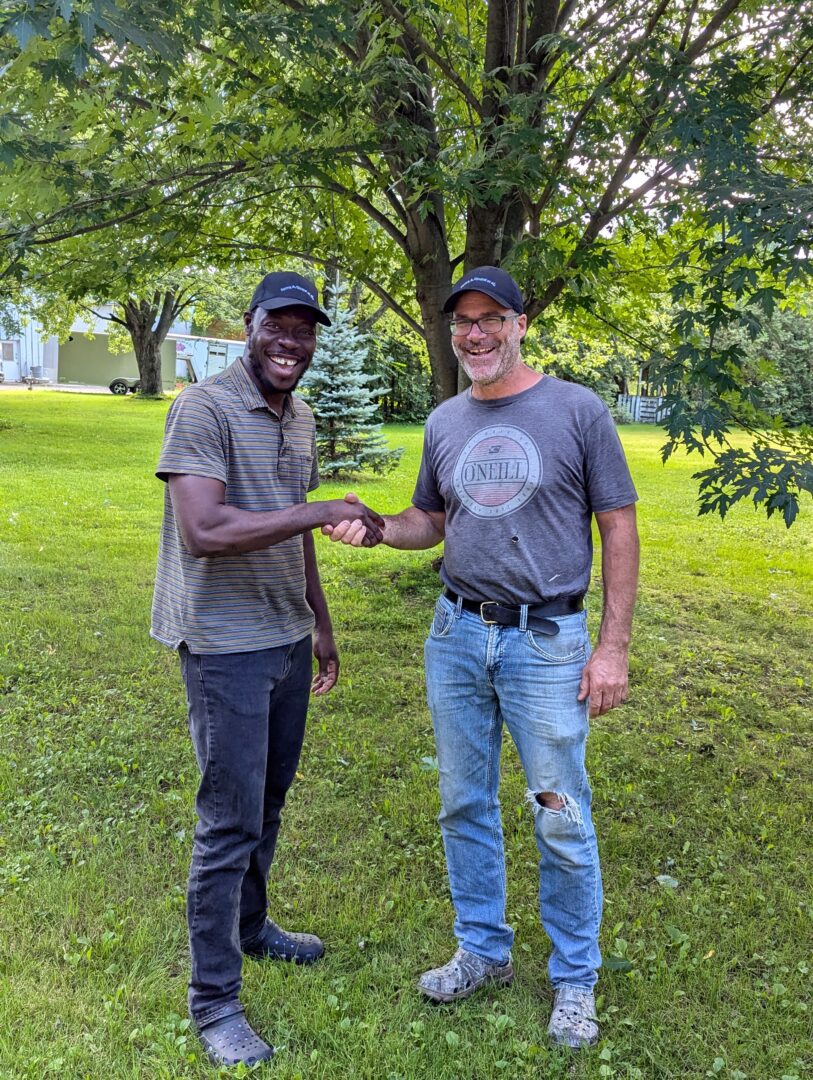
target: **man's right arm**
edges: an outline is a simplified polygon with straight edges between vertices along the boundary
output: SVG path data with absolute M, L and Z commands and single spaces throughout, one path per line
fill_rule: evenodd
M 445 535 L 445 511 L 426 511 L 412 505 L 396 515 L 383 515 L 384 526 L 383 543 L 396 549 L 427 549 L 435 546 L 443 540 Z M 346 520 L 336 526 L 326 525 L 321 530 L 334 541 L 339 541 L 352 546 L 363 546 L 364 538 L 363 528 L 359 522 Z
M 348 521 L 358 526 L 360 546 L 371 546 L 380 541 L 384 523 L 381 517 L 356 499 L 320 501 L 301 503 L 276 511 L 247 511 L 225 503 L 225 483 L 217 479 L 189 474 L 169 474 L 168 481 L 173 510 L 185 545 L 194 557 L 233 555 L 262 549 L 316 528 L 333 526 Z
M 384 528 L 383 543 L 396 549 L 424 549 L 434 547 L 445 538 L 445 511 L 426 511 L 412 505 L 396 515 L 384 515 Z

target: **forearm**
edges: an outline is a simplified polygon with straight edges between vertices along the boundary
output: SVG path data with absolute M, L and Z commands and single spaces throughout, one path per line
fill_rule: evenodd
M 639 562 L 639 541 L 633 512 L 602 531 L 602 573 L 604 596 L 602 617 L 598 640 L 600 644 L 606 648 L 626 651 L 629 646 L 637 586 Z
M 319 509 L 326 504 L 314 502 L 297 504 L 278 511 L 249 511 L 225 504 L 214 506 L 199 515 L 193 526 L 181 527 L 185 544 L 195 557 L 235 555 L 263 549 L 321 526 L 326 520 L 324 512 Z
M 396 549 L 425 549 L 434 547 L 444 539 L 443 514 L 432 515 L 414 506 L 410 506 L 397 515 L 383 515 L 385 524 L 383 543 Z
M 368 544 L 381 541 L 383 519 L 350 493 L 343 499 L 299 503 L 274 511 L 249 511 L 227 504 L 225 483 L 218 479 L 186 474 L 171 474 L 168 479 L 170 495 L 174 514 L 186 548 L 196 558 L 234 555 L 264 549 L 317 528 L 348 520 L 360 523 L 363 530 L 363 542 Z
M 331 630 L 332 626 L 326 599 L 322 587 L 318 568 L 314 538 L 311 532 L 307 532 L 303 537 L 303 545 L 306 583 L 306 601 L 314 614 L 317 627 L 324 629 Z

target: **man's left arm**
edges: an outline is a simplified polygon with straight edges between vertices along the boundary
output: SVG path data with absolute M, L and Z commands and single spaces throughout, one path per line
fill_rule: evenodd
M 315 622 L 313 641 L 313 651 L 318 664 L 318 671 L 313 680 L 312 691 L 316 696 L 329 692 L 337 682 L 339 671 L 339 659 L 326 599 L 321 584 L 318 568 L 313 534 L 309 531 L 303 534 L 303 542 L 306 584 L 306 600 L 314 614 Z
M 636 523 L 635 503 L 623 507 L 595 514 L 602 545 L 602 573 L 604 596 L 601 625 L 595 649 L 583 672 L 577 700 L 582 701 L 589 697 L 591 717 L 598 716 L 623 703 L 628 698 L 628 654 L 637 586 L 639 559 L 639 542 Z

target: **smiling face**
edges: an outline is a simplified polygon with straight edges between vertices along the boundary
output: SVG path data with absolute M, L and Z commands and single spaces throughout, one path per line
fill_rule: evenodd
M 508 379 L 522 365 L 520 345 L 526 329 L 527 321 L 525 314 L 517 316 L 510 308 L 505 308 L 487 295 L 474 291 L 468 291 L 461 294 L 455 305 L 452 318 L 476 320 L 489 315 L 514 316 L 503 323 L 501 330 L 495 333 L 483 333 L 477 325 L 473 324 L 467 336 L 452 336 L 452 344 L 456 357 L 475 387 L 492 387 Z
M 266 398 L 278 399 L 293 391 L 309 366 L 317 344 L 315 312 L 305 307 L 292 306 L 271 311 L 258 308 L 244 315 L 246 338 L 245 363 L 252 378 Z

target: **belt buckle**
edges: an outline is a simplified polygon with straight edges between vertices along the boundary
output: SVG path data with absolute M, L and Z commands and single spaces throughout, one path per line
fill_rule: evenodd
M 485 625 L 495 625 L 497 624 L 495 619 L 487 619 L 483 609 L 488 606 L 498 606 L 497 602 L 493 601 L 486 601 L 480 603 L 480 616 Z

